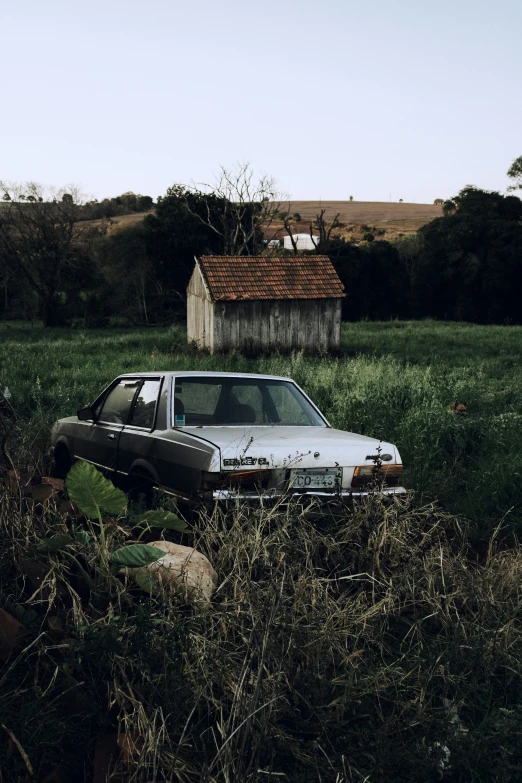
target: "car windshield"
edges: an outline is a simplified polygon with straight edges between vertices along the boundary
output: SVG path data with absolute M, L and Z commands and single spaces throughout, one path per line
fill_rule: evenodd
M 326 423 L 295 385 L 291 382 L 259 378 L 242 378 L 238 377 L 222 378 L 214 377 L 208 378 L 191 376 L 175 378 L 174 411 L 174 426 L 244 426 L 248 425 L 281 426 L 326 426 Z

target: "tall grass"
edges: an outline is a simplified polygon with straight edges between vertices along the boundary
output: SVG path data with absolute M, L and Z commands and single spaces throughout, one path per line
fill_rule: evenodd
M 346 323 L 342 334 L 343 354 L 339 357 L 270 356 L 251 360 L 240 355 L 212 356 L 187 349 L 184 331 L 179 327 L 145 330 L 75 330 L 34 328 L 0 325 L 0 386 L 8 385 L 19 420 L 12 448 L 18 449 L 25 439 L 26 449 L 15 459 L 29 462 L 45 451 L 52 420 L 75 412 L 77 408 L 91 401 L 107 383 L 121 372 L 188 369 L 244 371 L 284 375 L 294 378 L 318 404 L 333 426 L 393 441 L 399 447 L 405 467 L 406 484 L 417 492 L 421 502 L 436 498 L 450 511 L 467 515 L 473 522 L 473 536 L 486 538 L 501 517 L 518 533 L 522 532 L 522 477 L 519 453 L 522 440 L 522 328 L 428 322 Z M 467 404 L 468 414 L 461 419 L 447 410 L 456 399 Z
M 519 578 L 522 556 L 519 550 L 506 551 L 493 540 L 480 561 L 468 551 L 466 524 L 430 505 L 419 508 L 397 501 L 389 505 L 376 496 L 352 512 L 310 521 L 296 509 L 250 509 L 244 506 L 202 518 L 184 540 L 208 555 L 220 577 L 211 606 L 189 606 L 166 588 L 155 596 L 142 593 L 121 578 L 113 579 L 102 597 L 81 587 L 78 569 L 62 552 L 44 553 L 37 544 L 49 530 L 66 533 L 72 524 L 48 502 L 41 514 L 32 513 L 19 498 L 9 498 L 0 509 L 0 587 L 10 612 L 19 610 L 29 632 L 23 650 L 9 661 L 0 675 L 0 722 L 16 735 L 40 780 L 59 763 L 65 780 L 91 782 L 94 747 L 99 736 L 118 735 L 128 753 L 114 759 L 114 780 L 149 782 L 256 783 L 288 779 L 292 783 L 346 783 L 351 782 L 434 783 L 441 779 L 485 783 L 516 780 L 522 760 L 519 739 L 522 647 Z M 5 780 L 25 780 L 26 766 L 21 755 L 0 742 L 0 766 Z M 27 558 L 42 569 L 41 589 L 35 591 L 25 578 Z M 132 537 L 132 518 L 119 520 L 118 536 Z M 95 553 L 85 553 L 82 563 L 86 569 Z
M 0 723 L 15 736 L 26 757 L 6 734 L 0 745 L 0 780 L 26 780 L 29 759 L 37 781 L 61 767 L 61 780 L 91 783 L 95 747 L 101 738 L 120 742 L 110 779 L 141 783 L 261 783 L 287 780 L 291 783 L 433 783 L 442 779 L 456 783 L 511 783 L 520 779 L 520 740 L 522 652 L 520 585 L 522 554 L 514 536 L 522 524 L 519 458 L 522 413 L 521 328 L 424 323 L 352 324 L 343 328 L 343 355 L 336 358 L 211 356 L 188 349 L 182 329 L 107 331 L 44 330 L 0 325 L 0 389 L 9 386 L 13 407 L 2 409 L 2 481 L 9 463 L 46 471 L 49 428 L 55 418 L 73 413 L 121 372 L 169 369 L 217 369 L 272 373 L 293 377 L 320 406 L 333 425 L 394 441 L 404 457 L 406 482 L 416 494 L 387 504 L 377 495 L 347 511 L 310 519 L 297 508 L 251 508 L 239 505 L 225 513 L 217 509 L 196 521 L 191 533 L 171 536 L 206 553 L 218 573 L 218 586 L 210 606 L 191 605 L 165 587 L 151 596 L 117 576 L 99 594 L 84 581 L 99 553 L 90 547 L 71 555 L 43 550 L 40 541 L 51 533 L 69 533 L 82 522 L 59 509 L 52 498 L 39 505 L 0 485 L 0 607 L 19 617 L 28 631 L 21 648 L 0 668 Z M 119 519 L 113 535 L 129 543 L 136 535 L 132 514 Z M 467 403 L 469 413 L 461 419 L 447 409 L 456 398 Z

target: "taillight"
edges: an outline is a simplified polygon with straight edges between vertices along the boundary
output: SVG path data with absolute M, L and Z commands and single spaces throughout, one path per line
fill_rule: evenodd
M 351 484 L 352 487 L 358 487 L 365 486 L 373 482 L 377 482 L 381 481 L 387 486 L 397 486 L 403 469 L 402 463 L 394 465 L 383 465 L 379 467 L 372 465 L 356 467 Z

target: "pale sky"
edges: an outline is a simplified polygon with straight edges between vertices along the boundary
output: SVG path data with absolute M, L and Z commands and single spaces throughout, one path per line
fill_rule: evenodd
M 249 160 L 257 172 L 275 176 L 282 190 L 295 199 L 347 199 L 351 194 L 357 200 L 432 202 L 435 197 L 450 197 L 467 184 L 504 192 L 510 180 L 504 175 L 512 160 L 522 154 L 522 95 L 521 0 L 266 0 L 259 2 L 244 0 L 92 0 L 80 3 L 69 0 L 0 0 L 2 75 L 0 139 L 0 180 L 31 181 L 58 186 L 76 182 L 89 195 L 102 199 L 128 190 L 158 197 L 173 183 L 210 182 L 220 166 Z

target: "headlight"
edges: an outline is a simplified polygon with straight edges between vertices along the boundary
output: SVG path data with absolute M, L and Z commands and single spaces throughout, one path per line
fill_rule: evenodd
M 388 486 L 397 486 L 403 469 L 402 463 L 394 465 L 383 465 L 379 468 L 373 465 L 359 466 L 355 468 L 351 486 L 356 487 L 366 486 L 373 481 L 381 481 Z

